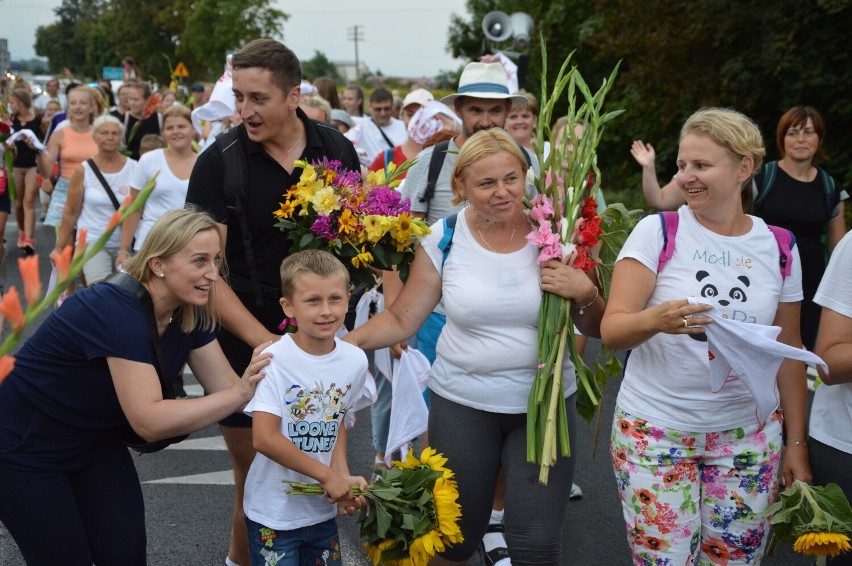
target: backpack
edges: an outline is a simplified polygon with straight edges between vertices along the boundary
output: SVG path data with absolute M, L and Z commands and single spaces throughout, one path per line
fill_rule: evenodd
M 675 241 L 679 223 L 679 216 L 677 211 L 658 212 L 662 227 L 664 245 L 659 255 L 657 273 L 661 272 L 666 264 L 671 258 L 675 250 Z M 779 252 L 779 267 L 783 282 L 789 275 L 792 268 L 792 249 L 795 245 L 795 236 L 787 229 L 771 225 L 767 225 L 776 240 Z
M 442 268 L 446 261 L 451 247 L 456 223 L 458 217 L 458 213 L 454 213 L 442 220 L 444 232 L 442 238 L 439 242 L 437 248 L 442 251 Z

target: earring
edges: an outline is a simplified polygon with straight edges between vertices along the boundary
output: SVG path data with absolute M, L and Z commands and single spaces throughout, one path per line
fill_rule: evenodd
M 161 278 L 165 278 L 165 274 L 164 273 L 160 273 L 159 275 Z

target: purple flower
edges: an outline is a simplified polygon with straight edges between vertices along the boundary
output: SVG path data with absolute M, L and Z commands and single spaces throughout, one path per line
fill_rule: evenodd
M 382 186 L 375 188 L 368 193 L 363 210 L 365 214 L 373 215 L 396 216 L 404 212 L 408 213 L 410 210 L 410 202 L 408 198 L 403 199 L 400 193 L 390 188 Z
M 337 236 L 338 231 L 337 230 L 336 222 L 332 220 L 332 218 L 328 216 L 318 216 L 311 226 L 312 232 L 317 235 L 328 240 L 334 240 Z

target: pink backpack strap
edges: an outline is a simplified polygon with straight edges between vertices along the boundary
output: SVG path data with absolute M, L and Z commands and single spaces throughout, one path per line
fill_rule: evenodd
M 782 280 L 784 280 L 790 275 L 792 267 L 792 249 L 795 244 L 795 236 L 787 229 L 771 225 L 767 225 L 775 238 L 778 246 L 779 254 L 779 261 Z
M 658 260 L 657 274 L 661 272 L 665 265 L 672 257 L 675 250 L 675 243 L 679 222 L 679 216 L 677 211 L 662 211 L 658 213 L 662 226 L 663 240 L 664 244 Z

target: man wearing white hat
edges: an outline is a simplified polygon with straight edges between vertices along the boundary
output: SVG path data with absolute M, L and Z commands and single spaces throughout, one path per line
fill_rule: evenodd
M 458 207 L 451 204 L 452 195 L 450 180 L 458 152 L 468 138 L 478 131 L 495 127 L 503 129 L 512 101 L 527 102 L 526 97 L 510 94 L 505 70 L 500 63 L 471 62 L 465 67 L 460 78 L 458 92 L 441 99 L 444 104 L 453 107 L 462 122 L 461 132 L 451 140 L 445 149 L 438 145 L 423 150 L 417 157 L 417 162 L 408 172 L 402 193 L 411 199 L 413 216 L 424 219 L 431 224 L 457 211 Z M 446 153 L 434 186 L 428 187 L 430 178 L 430 164 L 435 148 Z

